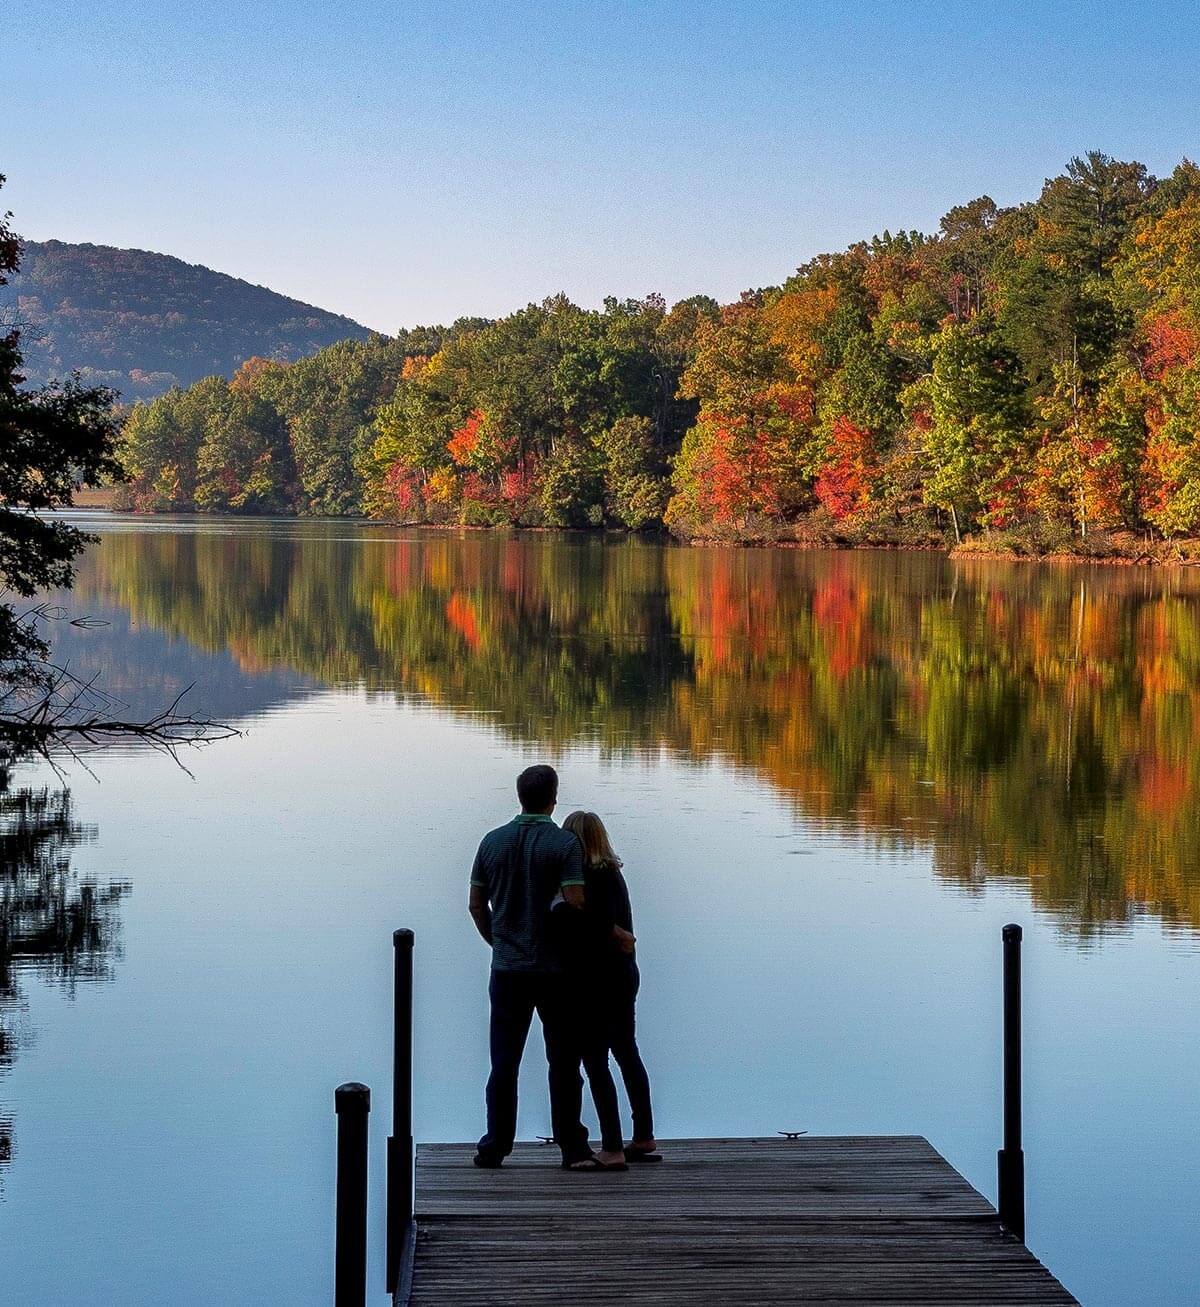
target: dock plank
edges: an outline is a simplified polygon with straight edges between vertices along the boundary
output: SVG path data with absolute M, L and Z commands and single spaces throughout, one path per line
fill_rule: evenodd
M 560 1170 L 556 1149 L 522 1143 L 500 1171 L 480 1171 L 471 1165 L 473 1145 L 423 1145 L 417 1150 L 417 1235 L 412 1306 L 585 1303 L 769 1305 L 787 1303 L 1071 1304 L 1076 1301 L 1027 1249 L 1003 1230 L 991 1205 L 922 1137 L 910 1136 L 664 1141 L 665 1163 L 617 1174 L 573 1175 Z

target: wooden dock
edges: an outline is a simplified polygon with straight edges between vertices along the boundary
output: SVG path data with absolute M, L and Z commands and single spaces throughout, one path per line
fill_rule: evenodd
M 1077 1302 L 1021 1243 L 1003 1230 L 992 1206 L 921 1137 L 679 1140 L 662 1144 L 667 1161 L 617 1174 L 571 1175 L 559 1170 L 557 1149 L 522 1143 L 500 1171 L 481 1171 L 471 1166 L 471 1144 L 421 1145 L 416 1162 L 416 1240 L 410 1300 L 413 1307 L 615 1303 L 767 1305 L 788 1303 L 929 1304 L 1069 1304 Z

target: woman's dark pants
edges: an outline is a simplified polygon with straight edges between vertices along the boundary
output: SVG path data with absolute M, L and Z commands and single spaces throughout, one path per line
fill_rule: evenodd
M 633 1139 L 641 1141 L 654 1139 L 654 1132 L 649 1081 L 636 1041 L 635 1010 L 638 982 L 636 974 L 628 980 L 622 977 L 598 987 L 590 997 L 587 1025 L 591 1033 L 583 1051 L 584 1066 L 600 1124 L 603 1149 L 617 1152 L 624 1147 L 617 1095 L 608 1061 L 610 1050 L 621 1072 L 633 1115 Z

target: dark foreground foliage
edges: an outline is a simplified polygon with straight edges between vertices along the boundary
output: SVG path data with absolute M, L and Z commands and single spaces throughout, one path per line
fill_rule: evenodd
M 91 537 L 53 513 L 71 506 L 76 489 L 123 477 L 115 451 L 121 425 L 114 409 L 114 393 L 106 388 L 85 386 L 77 377 L 31 389 L 24 384 L 21 327 L 11 324 L 0 340 L 0 768 L 29 751 L 47 753 L 58 745 L 74 752 L 99 745 L 117 735 L 134 735 L 166 748 L 181 742 L 216 738 L 229 732 L 180 711 L 174 703 L 146 723 L 125 722 L 112 713 L 110 701 L 95 684 L 78 681 L 70 671 L 51 664 L 47 623 L 66 615 L 32 599 L 40 592 L 71 585 L 75 561 Z M 0 219 L 0 287 L 19 267 L 21 244 L 4 215 Z
M 95 484 L 121 473 L 114 454 L 119 426 L 112 412 L 113 392 L 84 386 L 74 379 L 36 389 L 23 388 L 21 330 L 14 324 L 0 336 L 0 588 L 19 599 L 28 599 L 40 590 L 68 585 L 74 561 L 87 538 L 69 523 L 40 515 L 70 505 L 77 485 Z M 21 609 L 7 601 L 0 604 L 0 712 L 11 703 L 13 695 L 34 692 L 47 686 L 47 642 L 37 623 L 45 611 L 37 606 Z M 20 244 L 5 215 L 0 218 L 0 286 L 6 283 L 19 266 Z

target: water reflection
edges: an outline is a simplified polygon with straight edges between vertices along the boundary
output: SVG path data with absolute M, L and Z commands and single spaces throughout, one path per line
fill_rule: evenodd
M 358 531 L 340 527 L 109 532 L 85 561 L 73 603 L 91 612 L 104 605 L 132 618 L 124 647 L 104 654 L 131 684 L 148 683 L 135 643 L 156 631 L 155 675 L 202 650 L 213 656 L 196 709 L 215 717 L 258 696 L 264 708 L 316 683 L 359 686 L 486 717 L 513 735 L 552 747 L 589 739 L 614 754 L 666 749 L 698 761 L 719 757 L 770 779 L 804 817 L 890 848 L 929 847 L 938 876 L 970 893 L 994 878 L 1023 882 L 1037 904 L 1083 935 L 1150 913 L 1169 925 L 1200 929 L 1200 762 L 1195 745 L 1200 713 L 1200 585 L 1185 573 L 951 562 L 939 556 L 685 549 L 633 541 Z
M 70 866 L 71 849 L 96 838 L 96 828 L 75 820 L 71 793 L 65 789 L 10 788 L 10 774 L 0 770 L 0 1077 L 11 1068 L 19 1045 L 25 1040 L 19 1023 L 27 1000 L 22 983 L 30 974 L 73 993 L 79 983 L 109 979 L 118 952 L 119 905 L 130 886 L 116 883 L 101 886 L 91 879 L 80 879 Z M 13 1121 L 0 1101 L 0 1164 L 7 1163 L 13 1155 Z

